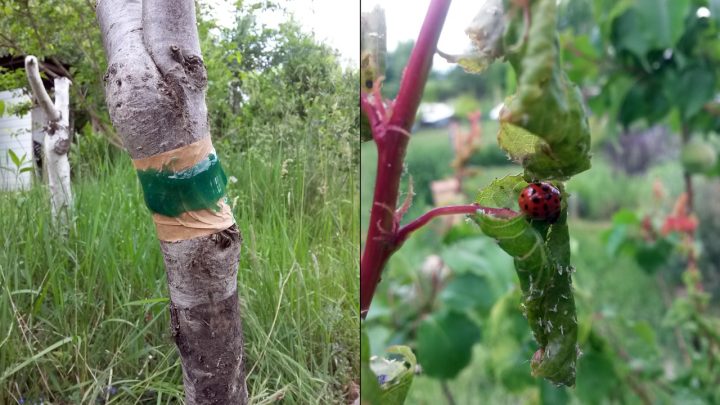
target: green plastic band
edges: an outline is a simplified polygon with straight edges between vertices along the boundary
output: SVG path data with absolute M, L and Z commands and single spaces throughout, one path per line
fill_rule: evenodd
M 143 191 L 146 204 L 152 212 L 171 217 L 176 217 L 185 212 L 206 209 L 219 210 L 218 202 L 225 194 L 227 179 L 219 160 L 215 154 L 209 154 L 206 158 L 190 168 L 178 172 L 174 172 L 164 169 L 159 171 L 154 169 L 138 170 L 138 175 Z

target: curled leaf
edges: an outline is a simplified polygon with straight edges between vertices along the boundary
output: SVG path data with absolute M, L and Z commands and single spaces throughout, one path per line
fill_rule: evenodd
M 473 48 L 471 52 L 461 55 L 449 55 L 438 51 L 439 54 L 451 63 L 457 63 L 469 73 L 481 73 L 496 59 L 502 56 L 502 41 L 505 28 L 505 21 L 504 8 L 502 0 L 485 0 L 480 8 L 480 12 L 475 17 L 465 31 L 472 43 Z
M 517 93 L 509 98 L 501 115 L 501 127 L 499 137 L 500 146 L 509 153 L 512 158 L 524 166 L 526 179 L 565 179 L 590 168 L 590 131 L 580 92 L 563 71 L 560 61 L 559 44 L 556 32 L 556 21 L 557 6 L 555 0 L 531 0 L 532 23 L 528 29 L 522 22 L 515 21 L 506 32 L 506 49 L 514 49 L 506 55 L 518 77 Z M 507 42 L 521 41 L 521 47 L 509 47 Z M 529 30 L 528 35 L 524 35 L 525 30 Z
M 513 257 L 522 292 L 522 308 L 540 348 L 530 362 L 533 375 L 543 377 L 558 385 L 574 386 L 577 357 L 577 324 L 571 276 L 573 269 L 570 264 L 570 254 L 566 204 L 564 203 L 559 220 L 553 224 L 542 221 L 529 222 L 523 215 L 508 218 L 495 216 L 479 211 L 474 218 L 485 234 L 496 239 L 500 247 Z M 519 175 L 497 180 L 480 193 L 477 201 L 482 205 L 494 203 L 502 207 L 516 207 L 510 203 L 516 201 L 519 189 L 523 183 Z
M 386 349 L 386 352 L 399 357 L 399 359 L 380 357 L 372 357 L 369 364 L 380 386 L 379 404 L 388 405 L 402 405 L 408 393 L 413 380 L 416 364 L 416 359 L 410 348 L 406 346 L 393 346 Z

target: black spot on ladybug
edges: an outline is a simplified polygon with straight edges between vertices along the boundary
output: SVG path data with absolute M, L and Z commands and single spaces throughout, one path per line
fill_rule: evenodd
M 544 205 L 544 209 L 547 213 L 549 211 L 549 207 L 547 203 L 545 204 Z
M 524 206 L 525 210 L 528 210 L 529 208 L 528 204 L 525 204 Z
M 550 190 L 549 186 L 545 185 L 542 185 L 541 187 L 543 191 L 547 192 L 551 191 Z
M 545 197 L 546 200 L 549 200 L 553 197 L 552 194 L 546 194 Z
M 371 89 L 373 88 L 373 84 L 372 80 L 366 80 L 365 84 L 366 88 Z
M 538 197 L 533 197 L 532 200 L 533 203 L 539 203 L 541 199 Z

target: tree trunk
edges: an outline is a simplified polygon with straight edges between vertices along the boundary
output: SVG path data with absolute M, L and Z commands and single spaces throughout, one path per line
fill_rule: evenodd
M 54 78 L 55 94 L 55 102 L 53 103 L 44 87 L 40 77 L 37 59 L 33 56 L 27 56 L 25 60 L 26 71 L 34 99 L 42 109 L 47 120 L 43 125 L 44 138 L 43 142 L 44 160 L 44 165 L 47 169 L 48 182 L 50 191 L 52 215 L 55 220 L 62 228 L 66 229 L 70 219 L 72 204 L 72 198 L 68 152 L 70 148 L 69 127 L 69 92 L 70 80 L 64 77 Z
M 195 17 L 194 2 L 190 0 L 98 0 L 96 9 L 108 62 L 105 84 L 106 100 L 111 118 L 140 174 L 143 162 L 165 156 L 170 156 L 191 147 L 209 139 L 208 119 L 205 98 L 207 75 L 201 56 Z M 181 355 L 187 404 L 246 404 L 247 396 L 243 366 L 243 340 L 237 292 L 237 276 L 241 239 L 229 210 L 225 204 L 230 221 L 222 226 L 200 232 L 200 236 L 170 238 L 162 236 L 163 220 L 172 222 L 175 218 L 154 213 L 155 221 L 168 277 L 172 333 Z M 146 200 L 151 189 L 143 184 Z

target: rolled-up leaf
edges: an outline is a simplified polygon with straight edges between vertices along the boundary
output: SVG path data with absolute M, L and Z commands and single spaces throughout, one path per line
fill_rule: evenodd
M 562 69 L 556 27 L 557 4 L 555 0 L 535 0 L 530 2 L 531 26 L 527 28 L 520 12 L 511 22 L 506 32 L 506 55 L 517 75 L 517 93 L 509 98 L 501 115 L 500 145 L 516 161 L 522 164 L 525 169 L 525 178 L 529 180 L 550 179 L 565 179 L 590 168 L 590 133 L 586 115 L 579 90 L 569 79 Z
M 553 225 L 543 221 L 528 221 L 525 216 L 499 217 L 481 210 L 473 217 L 485 234 L 496 239 L 500 247 L 513 257 L 522 292 L 522 308 L 540 348 L 533 357 L 531 364 L 533 375 L 543 377 L 558 385 L 574 386 L 577 355 L 577 321 L 572 286 L 568 229 L 566 221 L 567 208 L 563 197 L 563 207 L 559 218 Z M 481 205 L 502 208 L 517 208 L 515 201 L 519 190 L 527 183 L 518 175 L 497 180 L 481 192 L 477 201 Z M 557 186 L 563 191 L 562 184 Z

